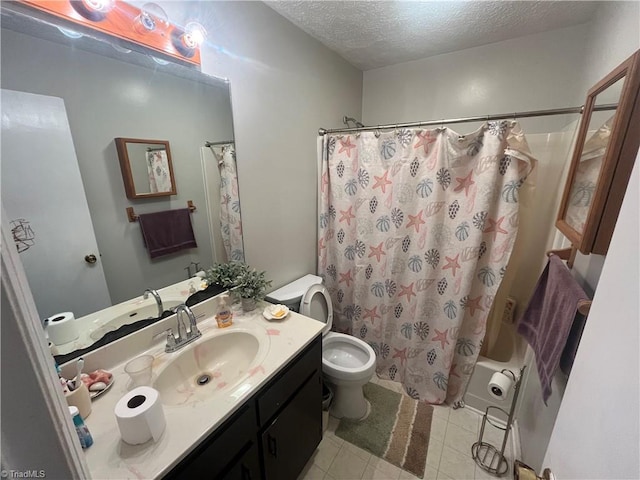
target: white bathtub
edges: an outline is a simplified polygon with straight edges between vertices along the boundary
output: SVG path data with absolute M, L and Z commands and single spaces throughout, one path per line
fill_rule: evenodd
M 509 411 L 514 392 L 511 388 L 505 401 L 497 401 L 489 394 L 487 386 L 492 375 L 504 369 L 508 369 L 517 374 L 522 365 L 524 357 L 524 346 L 522 340 L 516 336 L 514 325 L 502 323 L 497 341 L 487 357 L 481 356 L 479 357 L 464 398 L 466 405 L 483 413 L 488 406 L 497 406 Z

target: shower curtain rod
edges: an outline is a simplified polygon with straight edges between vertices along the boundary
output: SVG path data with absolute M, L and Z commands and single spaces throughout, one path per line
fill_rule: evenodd
M 490 115 L 471 117 L 467 117 L 419 122 L 391 124 L 383 125 L 345 128 L 331 129 L 320 128 L 318 132 L 319 137 L 325 134 L 355 132 L 387 129 L 417 127 L 472 122 L 497 120 L 536 117 L 582 113 L 584 106 L 577 107 L 520 112 Z M 594 106 L 593 111 L 615 110 L 618 104 L 602 104 L 604 105 Z
M 227 141 L 209 142 L 210 141 L 205 142 L 205 147 L 209 147 L 219 145 L 233 144 L 234 142 L 232 139 L 231 141 Z

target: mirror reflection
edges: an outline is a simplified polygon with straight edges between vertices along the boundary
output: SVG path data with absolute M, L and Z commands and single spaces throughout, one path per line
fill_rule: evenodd
M 155 299 L 141 297 L 146 288 L 158 290 L 175 284 L 182 285 L 169 295 L 164 310 L 185 300 L 193 284 L 180 284 L 201 269 L 243 254 L 237 175 L 231 193 L 221 192 L 221 174 L 232 168 L 222 168 L 213 149 L 220 155 L 222 147 L 208 148 L 206 143 L 229 142 L 229 158 L 236 162 L 229 83 L 176 64 L 159 65 L 150 57 L 87 37 L 69 39 L 50 25 L 3 11 L 2 62 L 2 201 L 8 224 L 15 226 L 15 240 L 23 245 L 20 255 L 41 319 L 63 312 L 72 311 L 76 318 L 90 318 L 89 341 L 127 322 L 156 316 Z M 162 139 L 173 165 L 172 188 L 181 185 L 176 195 L 155 198 L 148 194 L 130 201 L 126 197 L 114 138 Z M 144 245 L 139 223 L 128 221 L 126 207 L 135 207 L 136 215 L 183 208 L 190 199 L 197 208 L 191 216 L 197 247 L 152 259 Z M 103 308 L 129 301 L 114 323 Z M 141 143 L 144 163 L 158 141 Z M 137 175 L 149 182 L 149 172 L 145 162 Z M 233 234 L 237 252 L 226 248 L 230 230 Z M 61 353 L 87 345 L 71 343 L 59 349 Z
M 583 146 L 568 200 L 565 219 L 569 226 L 581 234 L 584 230 L 585 226 L 596 189 L 610 137 L 615 117 L 615 112 L 610 111 L 593 111 L 590 118 L 586 140 Z M 621 78 L 597 96 L 594 103 L 594 108 L 605 105 L 618 104 L 622 92 L 625 78 Z
M 143 198 L 153 196 L 175 195 L 176 191 L 170 147 L 169 142 L 129 138 L 116 138 L 115 141 L 127 198 Z

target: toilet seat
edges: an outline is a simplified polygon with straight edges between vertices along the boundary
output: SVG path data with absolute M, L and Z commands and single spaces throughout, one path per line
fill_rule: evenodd
M 341 380 L 357 381 L 371 378 L 375 370 L 376 356 L 370 345 L 363 341 L 350 335 L 333 332 L 329 332 L 323 339 L 323 351 L 322 355 L 323 369 L 328 376 Z
M 325 323 L 322 333 L 324 338 L 330 332 L 333 320 L 333 313 L 332 302 L 327 289 L 324 285 L 316 284 L 308 288 L 302 298 L 300 309 L 300 313 L 304 315 L 319 321 Z

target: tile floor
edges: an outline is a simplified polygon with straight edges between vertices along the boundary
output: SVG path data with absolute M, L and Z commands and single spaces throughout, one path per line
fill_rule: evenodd
M 475 412 L 468 409 L 454 410 L 445 406 L 435 406 L 424 476 L 424 480 L 487 480 L 499 478 L 491 475 L 477 466 L 471 456 L 471 445 L 477 441 L 482 417 Z M 419 478 L 383 460 L 336 436 L 335 431 L 339 423 L 337 419 L 330 417 L 328 428 L 321 443 L 301 474 L 298 480 L 393 480 L 416 479 Z M 488 425 L 485 429 L 485 441 L 499 447 L 502 440 L 502 432 Z M 401 393 L 403 388 L 397 383 L 378 379 L 374 376 L 372 382 Z M 510 444 L 505 453 L 509 463 L 509 470 L 501 479 L 511 479 L 512 458 Z

